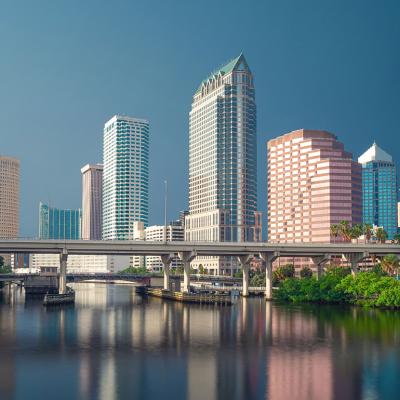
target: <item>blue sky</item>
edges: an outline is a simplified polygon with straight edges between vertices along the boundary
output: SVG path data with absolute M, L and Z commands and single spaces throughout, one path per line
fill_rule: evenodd
M 49 201 L 56 207 L 76 208 L 81 206 L 81 182 L 80 169 L 85 163 L 102 161 L 102 131 L 104 122 L 116 113 L 149 119 L 151 124 L 150 200 L 150 223 L 163 223 L 163 180 L 169 179 L 169 220 L 187 206 L 188 115 L 193 93 L 200 82 L 214 69 L 243 51 L 255 77 L 258 118 L 258 155 L 259 209 L 266 211 L 266 140 L 298 128 L 325 129 L 336 134 L 356 157 L 367 149 L 374 140 L 399 161 L 400 77 L 400 2 L 396 0 L 332 0 L 154 1 L 39 0 L 35 1 L 3 0 L 0 4 L 0 154 L 13 155 L 21 160 L 21 236 L 37 236 L 39 200 Z

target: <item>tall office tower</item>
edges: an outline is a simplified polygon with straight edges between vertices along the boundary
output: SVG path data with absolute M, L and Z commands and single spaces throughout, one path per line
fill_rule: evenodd
M 20 161 L 12 157 L 2 156 L 0 154 L 0 239 L 6 239 L 17 238 L 19 234 L 19 197 L 20 175 Z
M 115 115 L 105 124 L 104 133 L 104 144 L 103 153 L 104 161 L 103 184 L 103 239 L 107 240 L 114 239 L 125 240 L 133 238 L 134 221 L 142 221 L 146 227 L 148 223 L 148 199 L 149 177 L 149 124 L 147 120 Z
M 363 208 L 363 222 L 378 226 L 384 228 L 388 235 L 388 239 L 392 239 L 397 232 L 397 181 L 396 166 L 391 156 L 383 150 L 374 142 L 369 149 L 358 158 L 358 162 L 362 165 Z
M 39 239 L 45 240 L 48 239 L 56 239 L 77 240 L 81 238 L 81 210 L 63 209 L 54 208 L 44 203 L 40 202 L 39 207 Z
M 192 106 L 189 117 L 189 213 L 185 221 L 185 240 L 202 241 L 253 241 L 255 212 L 257 207 L 256 161 L 257 156 L 256 141 L 256 109 L 253 76 L 243 55 L 242 54 L 213 73 L 201 83 L 193 97 Z M 192 267 L 197 268 L 201 265 L 211 273 L 230 273 L 236 266 L 236 260 L 217 257 L 198 258 L 192 262 Z
M 336 136 L 328 132 L 300 129 L 268 141 L 268 241 L 273 242 L 289 243 L 294 242 L 331 242 L 330 226 L 344 220 L 353 224 L 362 222 L 362 203 L 361 166 L 356 162 L 352 160 L 352 155 L 344 150 L 344 145 L 338 141 Z
M 103 164 L 87 164 L 81 169 L 82 177 L 82 231 L 81 233 L 82 239 L 89 240 L 102 240 L 102 193 L 103 171 Z
M 0 154 L 0 239 L 7 239 L 18 238 L 19 234 L 19 198 L 20 176 L 20 161 L 12 157 L 2 156 Z M 11 255 L 5 254 L 1 255 L 2 256 L 6 265 L 11 264 Z

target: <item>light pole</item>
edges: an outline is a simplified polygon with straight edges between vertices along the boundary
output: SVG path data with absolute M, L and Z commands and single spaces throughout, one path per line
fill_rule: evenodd
M 164 194 L 164 241 L 166 244 L 167 240 L 167 180 L 165 180 L 164 183 L 165 187 Z

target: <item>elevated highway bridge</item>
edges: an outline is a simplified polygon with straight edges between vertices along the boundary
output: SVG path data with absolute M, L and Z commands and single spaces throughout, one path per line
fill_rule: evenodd
M 14 240 L 0 240 L 0 253 L 29 253 L 60 254 L 60 292 L 65 293 L 67 274 L 67 263 L 68 255 L 137 255 L 160 256 L 164 266 L 164 288 L 169 288 L 170 272 L 170 263 L 177 256 L 182 260 L 184 269 L 183 291 L 190 291 L 190 262 L 197 256 L 228 256 L 237 257 L 243 268 L 243 295 L 248 296 L 250 261 L 255 257 L 259 257 L 266 263 L 266 299 L 272 298 L 272 264 L 278 257 L 311 257 L 321 272 L 323 264 L 333 256 L 342 256 L 351 264 L 353 274 L 356 273 L 359 262 L 371 256 L 384 256 L 388 254 L 394 254 L 400 257 L 400 246 L 395 244 L 357 243 L 290 243 L 244 242 L 190 242 L 186 241 L 164 242 L 112 240 L 108 241 L 68 240 L 36 240 L 16 239 Z

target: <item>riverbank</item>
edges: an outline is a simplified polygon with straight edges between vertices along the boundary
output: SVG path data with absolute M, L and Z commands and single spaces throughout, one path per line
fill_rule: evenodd
M 300 278 L 287 278 L 280 283 L 279 289 L 274 291 L 274 299 L 285 302 L 302 303 L 341 304 L 357 305 L 373 307 L 400 309 L 400 282 L 392 277 L 384 275 L 381 271 L 377 270 L 370 272 L 361 272 L 354 276 L 350 275 L 348 270 L 341 268 L 333 268 L 318 280 L 314 277 Z

